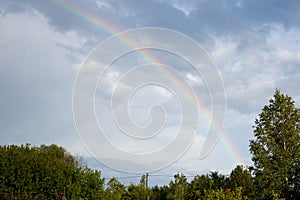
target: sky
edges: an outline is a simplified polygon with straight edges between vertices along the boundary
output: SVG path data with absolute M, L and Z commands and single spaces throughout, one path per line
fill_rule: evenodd
M 300 1 L 291 1 L 198 0 L 190 1 L 168 0 L 127 0 L 123 1 L 113 0 L 22 0 L 0 0 L 0 145 L 29 143 L 35 145 L 55 143 L 62 146 L 74 155 L 83 157 L 89 167 L 100 170 L 106 179 L 116 176 L 126 183 L 139 181 L 140 175 L 148 171 L 150 175 L 150 184 L 167 184 L 175 173 L 180 172 L 190 177 L 212 171 L 228 174 L 238 163 L 247 166 L 252 165 L 249 149 L 249 140 L 253 139 L 253 129 L 254 121 L 277 89 L 291 96 L 296 103 L 296 107 L 300 107 L 300 11 Z M 209 152 L 204 158 L 200 158 L 204 146 Z M 97 123 L 102 129 L 92 130 L 93 125 L 91 121 Z M 202 60 L 208 60 L 209 64 L 201 65 Z M 123 47 L 127 53 L 119 54 Z M 139 45 L 150 48 L 137 49 Z M 90 108 L 92 113 L 85 119 Z M 81 99 L 88 99 L 83 105 Z M 151 30 L 158 31 L 151 35 Z M 206 138 L 213 138 L 210 143 Z M 197 43 L 201 48 L 192 45 Z

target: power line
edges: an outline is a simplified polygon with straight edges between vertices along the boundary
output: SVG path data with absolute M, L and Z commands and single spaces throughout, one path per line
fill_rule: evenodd
M 110 178 L 106 177 L 103 178 L 108 179 L 115 178 L 118 179 L 122 179 L 135 178 L 139 178 L 142 176 L 140 175 L 136 175 L 134 176 L 114 176 Z
M 138 178 L 142 178 L 143 175 L 145 175 L 146 174 L 141 174 L 141 175 L 124 176 L 115 176 L 111 177 L 111 178 L 122 179 Z M 164 177 L 173 178 L 176 174 L 169 175 L 167 174 L 152 174 L 146 173 L 147 176 L 150 177 Z M 193 176 L 195 175 L 186 175 L 182 174 L 186 177 L 194 177 L 198 175 Z M 103 178 L 107 179 L 111 179 L 107 177 L 106 177 Z

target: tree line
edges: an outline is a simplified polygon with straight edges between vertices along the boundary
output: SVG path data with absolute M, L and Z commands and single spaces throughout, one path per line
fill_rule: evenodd
M 79 159 L 67 152 L 64 148 L 53 144 L 48 146 L 44 145 L 37 147 L 28 144 L 19 146 L 15 145 L 0 146 L 0 199 L 91 199 L 124 200 L 136 199 L 141 200 L 157 200 L 170 199 L 179 200 L 218 199 L 222 200 L 239 199 L 300 199 L 300 110 L 295 107 L 295 103 L 290 96 L 282 94 L 276 90 L 268 105 L 264 106 L 254 124 L 254 139 L 250 141 L 249 148 L 252 155 L 253 166 L 236 166 L 228 176 L 215 172 L 195 176 L 192 180 L 188 181 L 186 175 L 179 173 L 174 175 L 173 179 L 166 185 L 148 187 L 147 176 L 142 176 L 139 184 L 124 185 L 116 178 L 105 181 L 100 172 L 89 168 Z
M 238 199 L 243 195 L 251 195 L 253 184 L 253 179 L 249 171 L 241 166 L 237 166 L 231 173 L 229 177 L 222 175 L 217 172 L 212 172 L 209 174 L 196 176 L 191 182 L 187 182 L 187 177 L 183 174 L 178 174 L 174 175 L 174 180 L 170 181 L 169 185 L 148 187 L 144 176 L 142 176 L 139 184 L 131 184 L 127 186 L 123 184 L 116 178 L 112 178 L 105 183 L 100 171 L 93 170 L 81 163 L 79 159 L 68 153 L 65 149 L 54 144 L 49 146 L 43 145 L 39 147 L 32 147 L 28 144 L 19 146 L 14 145 L 6 146 L 0 146 L 0 155 L 1 159 L 0 166 L 0 199 L 105 199 L 109 200 L 150 199 L 214 199 L 218 196 L 233 199 Z

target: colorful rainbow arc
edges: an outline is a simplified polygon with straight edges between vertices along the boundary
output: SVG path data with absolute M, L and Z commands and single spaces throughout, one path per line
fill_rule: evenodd
M 80 17 L 88 23 L 93 25 L 100 29 L 109 35 L 114 35 L 121 32 L 122 30 L 100 18 L 94 14 L 82 7 L 81 7 L 72 1 L 68 0 L 48 0 L 51 1 L 57 5 L 65 9 L 72 14 Z M 233 147 L 235 146 L 231 144 L 230 140 L 226 134 L 222 134 L 221 140 L 230 153 L 232 157 L 236 164 L 243 164 L 243 160 L 240 156 L 238 151 Z M 151 63 L 163 63 L 154 56 L 149 52 L 142 51 L 137 52 L 142 56 L 145 61 Z M 186 90 L 181 86 L 179 82 L 172 80 L 173 75 L 171 70 L 160 71 L 165 74 L 166 78 L 172 81 L 181 91 L 185 92 L 191 90 Z M 210 115 L 205 106 L 198 101 L 198 105 L 195 105 L 201 112 L 204 118 L 210 124 Z M 136 46 L 134 41 L 123 37 L 119 37 L 120 41 L 133 49 Z M 194 94 L 190 92 L 185 95 L 188 99 L 188 97 L 192 97 Z

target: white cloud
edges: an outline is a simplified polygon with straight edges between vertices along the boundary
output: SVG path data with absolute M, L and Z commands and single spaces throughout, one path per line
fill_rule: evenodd
M 111 6 L 108 1 L 102 0 L 96 0 L 96 5 L 97 3 L 98 8 L 103 9 L 103 8 L 110 9 L 111 9 Z
M 186 78 L 194 83 L 198 83 L 202 82 L 199 77 L 196 76 L 191 73 L 188 72 L 186 75 Z
M 197 9 L 191 5 L 187 4 L 186 4 L 183 2 L 175 1 L 173 5 L 174 7 L 175 8 L 181 11 L 187 16 L 193 11 Z
M 248 43 L 248 39 L 244 40 L 242 36 L 237 33 L 234 38 L 233 35 L 217 36 L 212 36 L 213 40 L 213 45 L 211 45 L 209 51 L 219 68 L 225 83 L 225 89 L 228 100 L 228 106 L 245 113 L 258 112 L 263 104 L 267 103 L 267 99 L 271 97 L 276 87 L 277 88 L 288 89 L 287 93 L 292 92 L 293 94 L 295 89 L 287 88 L 283 82 L 287 81 L 287 76 L 291 76 L 290 72 L 293 71 L 294 75 L 299 73 L 295 64 L 299 62 L 300 55 L 297 40 L 299 31 L 292 29 L 288 31 L 278 27 L 277 25 L 270 25 L 271 30 L 265 37 L 267 40 L 261 38 L 256 41 L 254 40 L 250 43 Z M 248 33 L 241 33 L 248 37 L 254 34 L 258 35 L 260 33 L 251 31 Z M 255 36 L 252 38 L 260 38 Z
M 276 51 L 275 56 L 276 56 L 283 61 L 287 62 L 291 62 L 300 63 L 300 51 L 295 51 L 297 52 L 287 50 L 285 49 L 278 48 Z
M 237 50 L 238 45 L 238 41 L 234 40 L 234 39 L 229 37 L 219 38 L 215 36 L 213 36 L 214 43 L 212 49 L 212 51 L 210 52 L 213 59 L 217 64 L 218 65 L 224 65 L 224 63 L 227 63 L 235 59 L 238 49 Z M 239 70 L 236 68 L 234 68 L 234 71 Z
M 284 63 L 290 63 L 299 64 L 300 62 L 300 29 L 298 28 L 292 28 L 287 30 L 285 29 L 281 26 L 277 25 L 273 25 L 273 28 L 268 37 L 266 42 L 269 48 L 272 61 L 279 65 L 279 66 L 283 64 Z M 286 71 L 283 68 L 282 71 Z

